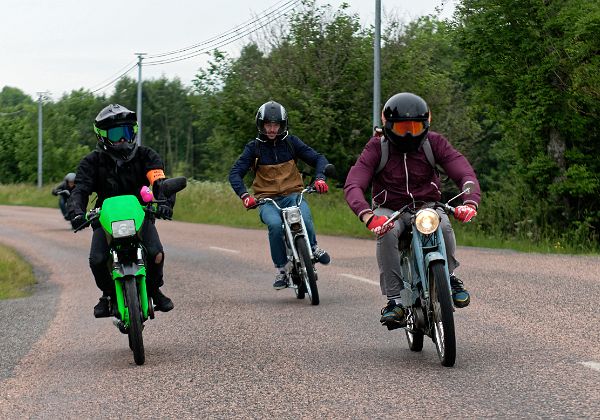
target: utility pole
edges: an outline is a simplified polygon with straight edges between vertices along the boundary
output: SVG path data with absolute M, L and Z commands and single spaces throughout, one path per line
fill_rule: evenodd
M 375 0 L 375 19 L 374 54 L 374 70 L 373 101 L 373 127 L 380 126 L 381 120 L 380 121 L 381 103 L 380 80 L 381 59 L 380 55 L 381 47 L 381 0 Z
M 138 57 L 138 78 L 137 101 L 137 112 L 136 110 L 138 125 L 137 142 L 138 146 L 142 144 L 142 65 L 143 55 L 146 55 L 146 53 L 135 53 Z
M 43 139 L 42 132 L 43 125 L 42 120 L 43 122 L 42 115 L 42 104 L 44 92 L 37 92 L 38 96 L 38 157 L 37 180 L 37 187 L 40 188 L 42 187 L 42 143 Z

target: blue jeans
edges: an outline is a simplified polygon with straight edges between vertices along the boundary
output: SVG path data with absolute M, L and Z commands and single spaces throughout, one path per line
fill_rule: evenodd
M 281 212 L 270 202 L 260 206 L 260 220 L 267 225 L 271 256 L 275 267 L 284 267 L 288 262 L 284 238 L 283 222 Z M 313 248 L 316 244 L 316 238 L 314 226 L 310 209 L 306 201 L 302 200 L 300 207 L 303 218 L 307 231 L 309 242 Z M 273 198 L 281 208 L 295 206 L 297 201 L 298 193 L 294 193 L 287 196 L 273 197 Z

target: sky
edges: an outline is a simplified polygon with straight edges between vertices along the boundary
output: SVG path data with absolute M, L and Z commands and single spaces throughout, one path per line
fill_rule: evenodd
M 80 88 L 110 94 L 114 85 L 109 83 L 133 66 L 128 76 L 138 80 L 136 53 L 147 53 L 144 64 L 161 59 L 149 56 L 175 51 L 211 40 L 221 35 L 220 42 L 229 44 L 220 48 L 234 57 L 238 56 L 242 46 L 251 41 L 252 35 L 235 40 L 223 36 L 235 28 L 239 28 L 259 18 L 262 22 L 293 5 L 291 0 L 220 0 L 216 1 L 182 0 L 136 0 L 103 2 L 86 0 L 1 0 L 2 12 L 0 16 L 0 87 L 9 86 L 18 88 L 35 99 L 40 91 L 56 101 L 64 94 Z M 457 0 L 381 0 L 383 26 L 387 17 L 395 16 L 405 21 L 410 21 L 420 16 L 435 13 L 438 8 L 443 18 L 451 16 Z M 170 79 L 178 77 L 184 85 L 190 85 L 199 68 L 205 67 L 210 57 L 206 54 L 199 55 L 176 62 L 142 66 L 142 79 L 155 79 L 164 76 Z M 363 26 L 373 25 L 375 17 L 375 0 L 346 0 L 351 12 L 357 13 Z M 330 4 L 336 10 L 343 0 L 317 0 L 318 5 Z M 162 57 L 162 59 L 182 56 L 178 53 Z

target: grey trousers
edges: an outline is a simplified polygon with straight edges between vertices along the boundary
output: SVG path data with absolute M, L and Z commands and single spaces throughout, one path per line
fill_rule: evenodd
M 393 229 L 377 239 L 376 255 L 380 273 L 380 285 L 382 293 L 390 300 L 400 298 L 400 293 L 403 288 L 403 282 L 401 274 L 400 261 L 400 257 L 398 249 L 398 241 L 401 234 L 410 224 L 410 215 L 405 214 L 403 219 L 397 220 Z M 456 241 L 453 229 L 448 216 L 440 209 L 436 210 L 442 219 L 440 223 L 445 243 L 448 262 L 448 270 L 450 274 L 459 266 L 459 262 L 455 259 Z M 374 210 L 374 214 L 389 216 L 394 212 L 389 209 L 380 207 Z

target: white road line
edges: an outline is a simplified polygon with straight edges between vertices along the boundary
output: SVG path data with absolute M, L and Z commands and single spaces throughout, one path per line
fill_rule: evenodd
M 600 372 L 600 363 L 591 361 L 587 362 L 579 362 L 583 365 L 592 369 Z
M 366 278 L 353 275 L 349 274 L 342 273 L 340 275 L 348 278 L 360 281 L 374 285 L 379 285 L 379 282 L 374 281 Z
M 235 253 L 240 253 L 240 251 L 238 250 L 229 249 L 225 248 L 211 246 L 208 248 L 215 250 L 224 252 Z

